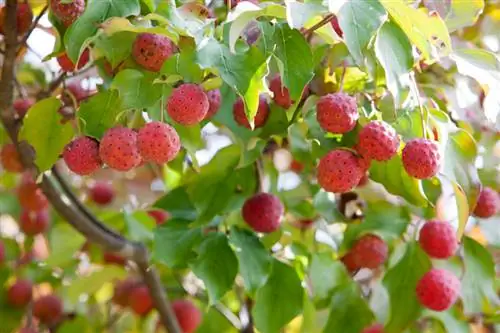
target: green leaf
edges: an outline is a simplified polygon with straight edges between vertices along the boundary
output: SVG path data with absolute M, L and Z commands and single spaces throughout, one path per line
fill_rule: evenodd
M 473 239 L 468 237 L 463 237 L 464 255 L 464 275 L 461 284 L 461 294 L 463 301 L 464 313 L 470 315 L 480 313 L 493 313 L 495 308 L 500 304 L 495 287 L 495 264 L 491 255 L 487 249 Z
M 459 29 L 473 25 L 477 20 L 479 16 L 483 11 L 484 7 L 484 0 L 456 1 L 426 0 L 424 3 L 426 7 L 430 10 L 438 12 L 439 14 L 445 21 L 449 31 L 452 32 Z
M 388 333 L 398 333 L 404 331 L 412 322 L 418 318 L 421 312 L 422 308 L 416 297 L 416 286 L 421 277 L 431 268 L 431 263 L 429 259 L 416 242 L 405 244 L 405 253 L 395 266 L 389 269 L 384 278 L 383 283 L 389 293 L 390 301 L 390 318 L 384 330 Z
M 162 97 L 162 84 L 153 84 L 153 82 L 156 78 L 156 74 L 144 72 L 132 69 L 126 69 L 119 72 L 113 80 L 111 85 L 111 89 L 116 89 L 119 91 L 123 109 L 141 109 L 151 107 Z
M 290 27 L 295 29 L 299 29 L 305 27 L 308 22 L 312 21 L 315 17 L 324 15 L 324 14 L 328 13 L 328 8 L 320 4 L 311 2 L 305 3 L 293 1 L 285 2 L 286 6 L 287 22 Z
M 66 264 L 74 259 L 75 253 L 82 247 L 85 242 L 85 238 L 68 224 L 57 224 L 51 229 L 49 238 L 51 251 L 49 256 L 45 262 L 50 266 L 60 266 Z
M 70 121 L 62 124 L 62 116 L 57 112 L 61 106 L 60 102 L 56 97 L 52 97 L 40 101 L 31 107 L 23 120 L 23 124 L 19 135 L 21 140 L 26 140 L 36 151 L 35 163 L 41 172 L 45 171 L 51 168 L 59 158 L 66 144 L 70 142 L 74 134 L 74 131 Z
M 58 325 L 58 333 L 71 333 L 75 332 L 84 333 L 91 333 L 93 329 L 87 317 L 82 316 L 78 316 L 75 318 L 70 319 L 72 320 L 63 321 L 59 327 Z
M 451 41 L 447 27 L 443 20 L 437 15 L 430 16 L 424 11 L 410 7 L 404 0 L 379 0 L 389 13 L 391 17 L 401 28 L 405 32 L 409 39 L 422 53 L 423 57 L 427 60 L 440 57 L 438 55 L 448 55 L 451 51 Z
M 185 80 L 183 81 L 194 83 L 201 83 L 203 79 L 203 72 L 198 64 L 196 63 L 197 55 L 195 48 L 193 47 L 184 48 L 179 52 L 169 58 L 163 65 L 161 71 L 162 75 L 163 74 L 168 76 L 166 77 L 179 76 Z
M 64 40 L 69 58 L 75 63 L 79 57 L 85 46 L 87 40 L 95 35 L 98 30 L 100 24 L 104 22 L 107 18 L 115 16 L 125 16 L 138 15 L 140 12 L 139 0 L 92 0 L 87 3 L 85 12 L 71 25 L 65 34 Z
M 343 32 L 345 41 L 350 53 L 356 61 L 357 64 L 363 67 L 364 65 L 363 55 L 369 42 L 387 17 L 387 13 L 378 1 L 351 0 L 345 3 L 341 8 L 338 15 L 339 24 Z
M 402 30 L 394 23 L 389 21 L 383 24 L 378 32 L 375 43 L 375 53 L 378 59 L 385 71 L 386 79 L 386 85 L 394 97 L 397 105 L 401 105 L 403 101 L 402 93 L 404 89 L 409 87 L 409 74 L 413 66 L 413 62 L 412 47 L 408 39 Z
M 358 333 L 372 322 L 374 317 L 368 305 L 362 296 L 358 285 L 351 281 L 338 287 L 334 291 L 330 306 L 331 309 L 326 326 L 324 331 L 327 332 Z
M 480 83 L 485 85 L 494 86 L 500 81 L 500 61 L 494 53 L 485 50 L 477 49 L 457 49 L 452 53 L 451 58 L 456 62 L 458 70 L 461 74 L 472 77 Z
M 256 290 L 265 284 L 271 271 L 272 265 L 271 257 L 255 234 L 246 230 L 243 230 L 233 227 L 229 237 L 230 243 L 234 246 L 236 255 L 239 262 L 239 269 L 245 285 L 245 289 L 251 293 L 255 293 Z
M 200 278 L 204 283 L 208 291 L 210 304 L 214 304 L 229 291 L 232 287 L 238 271 L 238 261 L 233 251 L 229 245 L 227 237 L 223 234 L 219 233 L 210 233 L 200 246 L 198 250 L 199 256 L 191 266 L 194 274 Z
M 123 216 L 127 230 L 128 238 L 133 241 L 149 241 L 153 239 L 153 230 L 155 227 L 155 220 L 146 213 L 147 212 L 139 211 L 132 214 L 125 212 L 124 211 Z
M 121 32 L 108 36 L 104 34 L 99 35 L 98 37 L 94 39 L 94 51 L 99 50 L 109 62 L 113 69 L 127 59 L 131 55 L 133 43 L 136 37 L 136 34 L 130 32 Z
M 350 278 L 346 271 L 345 267 L 339 260 L 334 260 L 331 254 L 326 252 L 318 253 L 313 255 L 311 262 L 309 274 L 311 285 L 316 300 L 323 300 L 329 297 L 334 288 L 346 283 L 350 280 Z
M 202 241 L 203 237 L 202 232 L 200 228 L 190 229 L 186 224 L 178 223 L 174 220 L 169 220 L 168 223 L 154 230 L 154 236 L 153 255 L 154 259 L 163 263 L 170 267 L 186 267 L 189 261 L 195 257 L 194 247 Z
M 77 114 L 82 122 L 83 133 L 96 138 L 101 138 L 106 130 L 116 124 L 117 118 L 122 109 L 121 102 L 118 91 L 114 90 L 107 90 L 96 94 L 81 104 L 81 105 Z
M 265 285 L 257 291 L 254 307 L 252 311 L 256 328 L 263 333 L 273 333 L 277 332 L 294 318 L 301 313 L 303 306 L 304 291 L 296 271 L 291 267 L 274 258 L 272 265 L 272 271 Z
M 454 316 L 453 312 L 453 308 L 452 310 L 440 312 L 430 311 L 425 311 L 423 315 L 436 319 L 441 323 L 445 330 L 445 332 L 462 333 L 470 333 L 469 326 L 461 317 L 457 312 Z
M 175 218 L 187 220 L 192 220 L 196 219 L 197 214 L 196 209 L 188 195 L 186 187 L 179 187 L 174 189 L 158 200 L 154 205 L 154 207 L 159 208 L 166 210 L 170 214 L 172 218 Z
M 176 43 L 179 41 L 179 35 L 167 27 L 159 26 L 152 27 L 141 25 L 133 25 L 128 18 L 121 17 L 113 17 L 108 19 L 100 25 L 104 34 L 111 36 L 117 33 L 126 32 L 132 32 L 136 34 L 141 33 L 150 33 L 162 35 L 167 37 Z M 144 16 L 143 18 L 145 22 L 149 19 L 156 21 L 160 20 L 162 24 L 168 24 L 165 18 L 156 14 L 152 14 Z

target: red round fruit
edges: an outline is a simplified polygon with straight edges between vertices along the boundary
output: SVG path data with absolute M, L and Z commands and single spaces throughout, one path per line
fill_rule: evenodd
M 139 316 L 145 316 L 154 308 L 153 301 L 148 288 L 145 286 L 138 286 L 131 291 L 128 300 L 130 308 Z
M 68 144 L 66 146 L 63 152 L 63 158 L 66 164 L 71 171 L 79 175 L 89 175 L 96 171 L 102 167 L 102 161 L 99 155 L 99 143 L 95 140 L 89 137 L 84 136 L 75 139 Z
M 364 174 L 365 170 L 361 167 L 360 160 L 355 154 L 347 150 L 337 149 L 331 151 L 320 160 L 317 172 L 317 178 L 318 182 L 322 188 L 329 192 L 340 193 L 344 193 L 352 190 L 356 186 L 357 186 Z
M 205 118 L 206 119 L 212 118 L 218 111 L 220 107 L 221 103 L 221 94 L 219 89 L 215 89 L 206 92 L 207 97 L 209 102 L 209 108 Z
M 341 261 L 349 272 L 351 273 L 356 271 L 360 269 L 362 267 L 358 267 L 357 263 L 354 260 L 354 256 L 351 250 L 351 252 L 346 253 L 341 259 Z
M 290 166 L 290 170 L 295 172 L 297 173 L 301 173 L 304 169 L 304 164 L 294 159 L 291 163 Z
M 340 38 L 343 38 L 343 32 L 339 24 L 338 19 L 335 15 L 330 21 L 330 23 L 332 27 L 337 34 Z
M 170 56 L 176 52 L 176 46 L 168 37 L 161 35 L 149 33 L 139 33 L 137 36 L 133 44 L 132 55 L 136 62 L 141 66 L 149 71 L 158 72 L 160 71 L 163 64 Z
M 46 197 L 43 193 L 41 189 L 31 180 L 27 180 L 20 184 L 17 191 L 18 197 L 21 207 L 27 210 L 36 211 L 42 210 L 48 207 L 48 201 Z
M 11 285 L 7 291 L 7 300 L 9 304 L 13 306 L 18 308 L 26 306 L 30 302 L 32 298 L 32 284 L 29 280 L 19 279 L 12 285 Z
M 50 0 L 50 8 L 53 14 L 67 27 L 69 26 L 81 16 L 85 10 L 85 0 L 73 0 L 65 3 L 61 0 Z
M 102 206 L 109 205 L 113 201 L 115 196 L 115 192 L 111 184 L 104 182 L 97 182 L 89 189 L 89 195 L 92 201 L 97 204 Z
M 148 211 L 148 215 L 155 219 L 156 223 L 156 225 L 161 225 L 167 222 L 167 221 L 170 217 L 170 215 L 167 211 L 159 209 L 156 209 Z
M 397 152 L 400 142 L 399 136 L 393 127 L 382 121 L 371 121 L 359 132 L 357 148 L 358 152 L 367 158 L 379 161 L 386 161 L 392 158 Z
M 441 156 L 438 145 L 436 142 L 421 138 L 410 140 L 403 149 L 402 158 L 403 165 L 407 173 L 411 176 L 418 179 L 426 179 L 435 176 L 439 171 L 441 164 Z
M 181 85 L 175 89 L 173 91 L 167 102 L 167 112 L 172 119 L 176 122 L 183 125 L 193 125 L 202 121 L 205 117 L 209 108 L 209 101 L 207 96 L 201 87 L 195 84 L 186 83 Z
M 0 158 L 2 165 L 4 169 L 10 172 L 17 173 L 22 172 L 24 168 L 22 163 L 21 158 L 14 144 L 8 143 L 3 146 L 0 152 Z
M 16 13 L 17 19 L 16 23 L 17 33 L 18 36 L 23 35 L 30 29 L 32 23 L 33 17 L 33 13 L 31 7 L 28 3 L 18 3 Z M 0 8 L 0 34 L 4 34 L 4 25 L 5 19 L 7 15 L 7 8 L 4 6 Z
M 276 231 L 280 226 L 282 217 L 284 213 L 284 207 L 279 198 L 272 194 L 266 193 L 259 193 L 246 200 L 242 209 L 242 216 L 246 223 L 256 232 L 268 233 Z
M 423 306 L 434 311 L 443 311 L 448 309 L 455 303 L 458 298 L 460 290 L 460 280 L 452 273 L 443 269 L 432 269 L 424 275 L 417 284 L 416 289 L 417 298 Z
M 365 235 L 355 242 L 355 243 L 350 251 L 353 257 L 353 261 L 356 267 L 374 269 L 378 267 L 383 264 L 386 260 L 388 256 L 388 247 L 386 243 L 379 237 L 374 235 Z
M 282 83 L 281 76 L 277 75 L 270 81 L 269 88 L 273 94 L 273 99 L 276 104 L 286 109 L 288 109 L 293 103 L 290 97 L 289 91 Z
M 445 259 L 454 255 L 458 248 L 458 242 L 454 228 L 449 223 L 440 221 L 427 221 L 421 229 L 419 235 L 419 243 L 422 249 L 431 257 L 441 259 Z
M 141 282 L 131 278 L 122 281 L 118 281 L 115 285 L 114 289 L 113 302 L 118 305 L 126 308 L 129 304 L 129 297 L 132 290 L 139 286 Z
M 79 59 L 78 64 L 75 69 L 75 65 L 65 52 L 57 57 L 57 61 L 62 71 L 67 72 L 73 72 L 82 68 L 89 62 L 90 54 L 89 49 L 86 49 L 81 55 Z
M 377 323 L 363 329 L 364 330 L 360 333 L 384 333 L 384 328 L 383 324 Z
M 175 129 L 169 125 L 158 121 L 154 121 L 147 124 L 138 131 L 137 141 L 139 152 L 143 160 L 160 164 L 168 163 L 176 157 L 181 147 L 180 139 Z
M 329 94 L 321 97 L 317 103 L 317 120 L 321 128 L 328 132 L 339 134 L 345 133 L 351 131 L 356 125 L 359 115 L 355 98 L 341 92 L 337 93 Z
M 181 329 L 183 333 L 194 333 L 201 323 L 202 317 L 200 310 L 190 301 L 186 300 L 176 300 L 172 302 L 172 307 L 175 313 L 178 322 Z
M 260 95 L 258 109 L 254 119 L 254 128 L 259 128 L 264 126 L 268 118 L 269 114 L 269 106 L 265 97 Z M 239 97 L 233 106 L 233 114 L 235 122 L 238 124 L 249 129 L 252 129 L 245 113 L 245 108 L 243 100 Z
M 43 233 L 48 229 L 50 218 L 48 209 L 42 209 L 44 210 L 35 211 L 23 210 L 20 217 L 20 228 L 23 233 L 27 235 L 32 236 Z
M 13 103 L 13 107 L 16 112 L 20 118 L 24 117 L 28 111 L 36 102 L 34 99 L 30 98 L 17 98 Z
M 33 315 L 42 323 L 47 325 L 51 325 L 59 321 L 63 314 L 63 304 L 60 298 L 54 295 L 47 295 L 39 298 L 34 301 L 33 308 Z
M 473 213 L 477 217 L 484 218 L 488 218 L 498 213 L 500 206 L 500 201 L 499 194 L 490 187 L 484 187 L 481 191 L 475 208 Z
M 124 257 L 114 253 L 110 252 L 107 252 L 103 254 L 103 259 L 106 264 L 114 264 L 119 266 L 123 266 L 125 265 L 127 261 Z
M 137 144 L 137 133 L 131 129 L 123 127 L 116 127 L 108 130 L 104 135 L 100 143 L 99 153 L 102 160 L 110 167 L 116 170 L 123 171 L 128 171 L 139 165 L 142 161 Z

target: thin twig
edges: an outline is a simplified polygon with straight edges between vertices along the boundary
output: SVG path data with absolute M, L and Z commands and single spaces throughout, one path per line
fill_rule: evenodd
M 412 84 L 415 96 L 416 96 L 419 107 L 421 119 L 421 124 L 424 138 L 428 138 L 427 131 L 426 120 L 425 122 L 424 115 L 425 111 L 424 110 L 416 80 L 414 73 L 412 72 L 410 75 L 410 80 Z
M 44 7 L 35 19 L 29 29 L 25 34 L 23 37 L 23 38 L 19 44 L 19 49 L 17 52 L 19 53 L 24 44 L 25 45 L 31 34 L 37 26 L 40 20 L 48 9 L 48 7 L 46 4 Z
M 248 297 L 246 297 L 242 305 L 240 312 L 240 319 L 242 327 L 241 326 L 240 333 L 254 333 L 254 329 L 253 320 L 252 316 L 251 311 L 253 304 L 252 300 Z
M 20 97 L 24 99 L 25 98 L 27 97 L 27 94 L 25 89 L 20 83 L 16 77 L 14 81 L 16 88 L 16 89 Z
M 306 36 L 306 37 L 310 35 L 316 30 L 329 23 L 335 16 L 334 14 L 329 14 L 326 16 L 320 21 L 314 25 L 310 28 L 304 31 L 304 36 Z
M 346 73 L 347 66 L 346 65 L 345 61 L 342 62 L 343 67 L 339 83 L 339 91 L 342 92 L 343 92 L 344 85 L 344 81 Z

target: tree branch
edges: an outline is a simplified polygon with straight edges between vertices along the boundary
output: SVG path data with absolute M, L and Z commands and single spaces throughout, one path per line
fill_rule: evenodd
M 40 20 L 48 9 L 48 5 L 45 5 L 44 7 L 35 19 L 29 29 L 25 34 L 23 37 L 23 38 L 19 44 L 19 48 L 18 52 L 19 52 L 25 43 L 26 43 L 34 29 L 36 28 Z
M 330 22 L 335 16 L 334 14 L 328 14 L 320 21 L 304 32 L 304 36 L 308 37 L 310 35 L 316 30 L 320 28 Z

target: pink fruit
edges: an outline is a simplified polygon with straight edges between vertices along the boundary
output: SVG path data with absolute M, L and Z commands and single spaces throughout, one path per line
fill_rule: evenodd
M 336 149 L 331 151 L 320 160 L 317 172 L 317 179 L 320 186 L 328 192 L 343 193 L 350 191 L 359 183 L 365 172 L 360 163 L 360 159 L 353 153 L 351 151 L 339 149 Z
M 154 308 L 153 301 L 148 288 L 145 286 L 140 286 L 133 289 L 130 293 L 128 300 L 130 308 L 139 316 L 145 316 Z
M 137 144 L 137 133 L 131 129 L 123 127 L 116 127 L 108 130 L 104 135 L 100 143 L 99 153 L 102 160 L 110 167 L 116 170 L 123 171 L 128 171 L 137 166 L 141 163 L 141 158 Z
M 282 83 L 281 76 L 277 75 L 270 81 L 269 88 L 273 94 L 273 99 L 276 104 L 286 109 L 288 109 L 293 103 L 290 97 L 289 91 Z
M 173 309 L 181 329 L 183 333 L 192 333 L 196 331 L 200 324 L 202 318 L 200 310 L 190 301 L 186 300 L 175 300 L 172 304 Z
M 67 72 L 73 72 L 82 68 L 89 62 L 90 54 L 89 49 L 86 49 L 81 55 L 78 62 L 77 66 L 76 66 L 65 52 L 57 57 L 57 61 L 62 71 Z
M 220 107 L 221 103 L 221 94 L 219 89 L 215 89 L 206 92 L 207 97 L 209 102 L 209 108 L 205 118 L 206 119 L 212 118 L 218 111 Z
M 384 333 L 384 327 L 382 324 L 378 323 L 379 324 L 374 324 L 368 327 L 364 328 L 362 332 L 360 333 Z
M 443 311 L 451 307 L 455 303 L 458 298 L 460 290 L 460 281 L 455 275 L 448 271 L 443 269 L 432 269 L 424 275 L 417 284 L 416 289 L 417 298 L 423 306 L 434 311 Z
M 97 182 L 90 188 L 89 195 L 92 201 L 97 204 L 102 206 L 109 205 L 113 201 L 115 196 L 115 192 L 111 184 L 104 182 Z
M 149 33 L 139 33 L 136 38 L 133 45 L 132 54 L 136 62 L 144 68 L 151 71 L 158 72 L 160 71 L 163 64 L 170 56 L 176 52 L 176 46 L 168 37 L 161 35 Z
M 16 112 L 20 118 L 24 117 L 25 115 L 28 111 L 30 107 L 34 105 L 36 101 L 34 99 L 28 98 L 17 98 L 13 103 L 13 107 Z
M 43 233 L 49 228 L 50 218 L 48 209 L 42 209 L 44 210 L 35 211 L 23 210 L 20 217 L 20 228 L 25 235 L 33 236 L 38 234 Z
M 9 304 L 13 306 L 18 308 L 26 306 L 30 302 L 32 298 L 32 284 L 30 281 L 22 279 L 18 279 L 15 283 L 10 286 L 7 291 L 7 300 Z
M 89 137 L 83 136 L 75 139 L 68 144 L 66 146 L 63 152 L 63 158 L 66 164 L 71 171 L 79 175 L 89 175 L 98 170 L 102 167 L 102 161 L 99 155 L 99 142 Z
M 186 83 L 181 85 L 175 89 L 173 91 L 167 102 L 167 111 L 170 117 L 176 122 L 183 125 L 193 125 L 202 121 L 205 117 L 209 109 L 209 101 L 207 96 L 201 87 L 195 84 Z
M 3 146 L 0 152 L 0 160 L 3 167 L 7 171 L 15 173 L 21 173 L 24 169 L 20 156 L 14 144 L 8 143 Z
M 129 298 L 131 291 L 140 285 L 140 284 L 137 280 L 130 278 L 122 281 L 118 281 L 115 285 L 114 289 L 113 302 L 118 305 L 126 308 L 129 304 Z
M 246 223 L 256 232 L 269 233 L 275 231 L 279 228 L 284 211 L 284 207 L 279 198 L 272 194 L 266 193 L 259 193 L 246 200 L 242 209 L 242 216 Z
M 351 253 L 354 265 L 359 268 L 367 268 L 374 269 L 378 267 L 383 264 L 386 260 L 388 256 L 388 247 L 386 243 L 379 237 L 371 234 L 363 236 L 357 240 L 349 252 Z
M 155 121 L 147 124 L 138 131 L 137 141 L 139 152 L 143 160 L 160 164 L 168 163 L 176 157 L 181 147 L 180 139 L 175 129 L 171 126 L 161 122 Z
M 439 171 L 441 164 L 441 157 L 437 143 L 426 139 L 419 138 L 409 141 L 403 149 L 402 158 L 403 165 L 407 173 L 411 176 L 418 179 L 426 179 L 435 176 Z
M 392 158 L 396 154 L 399 147 L 400 139 L 395 129 L 388 124 L 382 121 L 370 121 L 360 132 L 358 138 L 357 150 L 364 156 L 377 161 L 386 161 Z
M 47 295 L 39 298 L 34 302 L 33 307 L 33 315 L 42 323 L 48 325 L 52 325 L 58 322 L 62 318 L 63 310 L 63 304 L 60 298 L 54 295 Z
M 17 193 L 18 195 L 18 199 L 22 208 L 33 211 L 38 211 L 46 209 L 48 206 L 48 201 L 46 197 L 36 183 L 30 179 L 27 179 L 19 185 Z
M 356 125 L 359 115 L 355 98 L 341 92 L 337 93 L 329 94 L 321 97 L 317 103 L 317 120 L 322 129 L 328 132 L 339 134 L 345 133 L 351 131 Z
M 61 0 L 50 0 L 50 8 L 53 14 L 67 27 L 69 26 L 81 16 L 85 10 L 85 0 L 73 0 L 65 3 Z
M 70 81 L 66 86 L 67 91 L 71 94 L 76 101 L 76 102 L 80 102 L 86 99 L 92 95 L 96 92 L 95 90 L 87 89 L 83 88 L 80 81 Z
M 499 194 L 490 187 L 484 187 L 481 191 L 475 208 L 473 213 L 477 217 L 484 218 L 488 218 L 494 215 L 499 211 L 500 205 L 500 201 Z
M 455 231 L 450 223 L 439 221 L 427 221 L 419 232 L 419 242 L 422 249 L 431 257 L 441 259 L 445 259 L 454 255 L 458 248 L 458 242 Z
M 167 222 L 167 221 L 170 217 L 170 214 L 166 211 L 159 209 L 156 209 L 148 211 L 148 215 L 155 219 L 156 223 L 156 225 L 161 225 Z
M 259 104 L 257 112 L 254 119 L 254 127 L 259 128 L 264 126 L 268 118 L 269 114 L 269 107 L 267 102 L 264 96 L 259 96 Z M 236 123 L 249 129 L 251 129 L 251 127 L 247 117 L 245 113 L 245 109 L 243 100 L 239 97 L 233 106 L 233 115 Z

